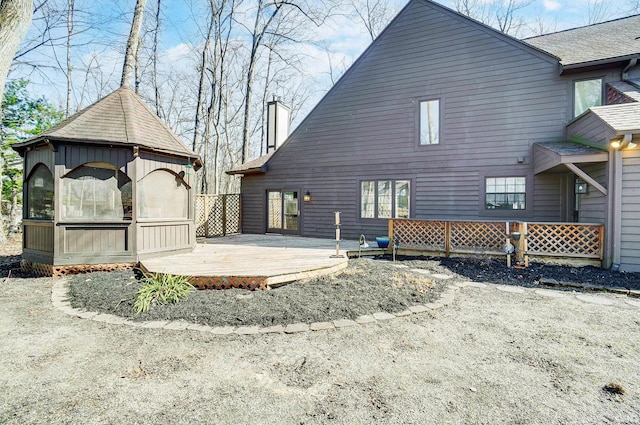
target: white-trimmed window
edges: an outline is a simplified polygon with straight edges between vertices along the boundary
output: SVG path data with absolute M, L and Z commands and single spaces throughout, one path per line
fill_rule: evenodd
M 594 79 L 574 81 L 574 117 L 578 116 L 593 106 L 599 106 L 603 104 L 603 80 L 600 78 Z
M 440 99 L 424 100 L 420 102 L 419 129 L 419 141 L 420 145 L 428 145 L 439 144 L 440 138 Z
M 524 210 L 526 207 L 526 177 L 485 177 L 485 204 L 487 210 Z
M 410 180 L 379 180 L 377 181 L 365 181 L 361 182 L 361 218 L 409 218 L 410 210 Z

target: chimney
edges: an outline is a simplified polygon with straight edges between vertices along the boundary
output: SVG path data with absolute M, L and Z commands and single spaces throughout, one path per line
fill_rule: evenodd
M 290 109 L 281 103 L 280 97 L 274 95 L 273 100 L 267 103 L 267 154 L 277 150 L 280 145 L 287 139 L 290 129 Z

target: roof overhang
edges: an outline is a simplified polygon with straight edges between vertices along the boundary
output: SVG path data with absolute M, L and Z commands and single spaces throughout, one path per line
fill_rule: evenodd
M 539 174 L 545 172 L 564 172 L 567 168 L 571 169 L 573 167 L 567 167 L 567 164 L 579 164 L 607 162 L 609 157 L 608 151 L 601 149 L 572 142 L 552 142 L 550 143 L 535 143 L 533 152 L 534 158 L 534 174 Z
M 261 174 L 265 174 L 268 170 L 268 162 L 275 152 L 275 151 L 250 161 L 249 161 L 234 168 L 225 172 L 230 175 L 240 175 Z
M 619 67 L 625 65 L 635 58 L 637 59 L 640 54 L 636 53 L 633 54 L 590 61 L 565 64 L 560 63 L 560 75 L 563 75 L 581 72 L 594 71 L 615 67 Z
M 69 138 L 65 138 L 41 136 L 37 136 L 24 142 L 16 143 L 11 146 L 22 157 L 24 157 L 24 153 L 30 150 L 45 146 L 56 152 L 59 145 L 107 146 L 111 148 L 129 149 L 133 149 L 134 153 L 141 150 L 173 157 L 186 158 L 189 163 L 193 166 L 196 171 L 202 168 L 202 161 L 198 155 L 187 155 L 186 153 L 165 149 L 141 146 L 127 142 L 117 142 L 113 141 L 96 139 L 92 140 L 81 140 Z

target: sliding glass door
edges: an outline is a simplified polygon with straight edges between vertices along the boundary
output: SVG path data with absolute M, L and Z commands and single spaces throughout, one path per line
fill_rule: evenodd
M 295 234 L 299 233 L 299 221 L 300 209 L 299 204 L 298 191 L 278 190 L 271 190 L 267 192 L 267 232 L 276 233 L 282 233 Z

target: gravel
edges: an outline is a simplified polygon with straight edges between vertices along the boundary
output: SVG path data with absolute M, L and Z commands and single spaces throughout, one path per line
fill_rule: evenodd
M 50 298 L 53 279 L 25 276 L 15 272 L 0 281 L 0 421 L 5 424 L 161 424 L 265 424 L 399 424 L 640 424 L 640 300 L 619 294 L 583 292 L 539 287 L 540 273 L 495 269 L 487 261 L 457 269 L 447 260 L 427 259 L 404 261 L 399 269 L 387 261 L 369 259 L 352 262 L 345 276 L 328 279 L 324 284 L 336 292 L 317 292 L 324 301 L 310 304 L 311 311 L 334 301 L 351 275 L 359 279 L 369 276 L 360 286 L 360 298 L 377 298 L 367 308 L 393 310 L 418 301 L 417 296 L 433 296 L 446 285 L 460 284 L 451 305 L 414 315 L 355 326 L 290 334 L 224 335 L 188 330 L 150 329 L 93 321 L 67 315 L 53 307 Z M 262 292 L 237 292 L 225 300 L 237 311 L 243 302 L 249 311 L 265 293 L 278 311 L 295 300 L 279 303 L 274 297 L 297 286 L 307 292 L 324 285 L 315 280 Z M 75 285 L 96 288 L 97 284 L 132 289 L 117 300 L 129 299 L 136 282 L 129 273 L 79 276 Z M 584 269 L 561 268 L 550 278 L 575 281 Z M 617 277 L 606 275 L 611 286 L 638 285 L 637 275 L 625 275 L 625 282 L 612 281 Z M 393 304 L 379 298 L 387 291 L 392 291 Z M 371 278 L 371 270 L 383 271 L 384 278 Z M 234 315 L 248 323 L 253 314 Z M 199 291 L 192 295 L 209 295 L 215 291 Z M 424 279 L 421 284 L 407 284 L 413 279 Z M 271 314 L 272 320 L 284 318 L 283 314 Z M 300 305 L 286 314 L 300 313 Z

